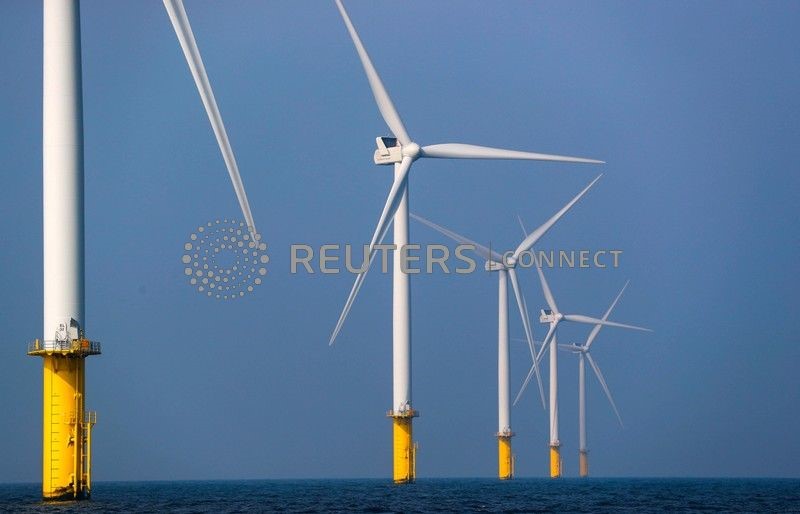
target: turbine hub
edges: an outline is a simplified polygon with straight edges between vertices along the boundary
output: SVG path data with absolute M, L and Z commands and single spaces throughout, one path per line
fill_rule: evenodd
M 415 160 L 419 156 L 421 151 L 420 146 L 416 143 L 412 142 L 407 145 L 401 147 L 403 157 L 409 157 Z

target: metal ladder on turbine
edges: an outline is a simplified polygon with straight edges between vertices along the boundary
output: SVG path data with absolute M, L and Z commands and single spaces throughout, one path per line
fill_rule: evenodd
M 91 492 L 91 432 L 93 427 L 96 423 L 96 411 L 86 411 L 85 416 L 80 428 L 82 440 L 80 460 L 81 483 L 82 491 L 88 497 Z
M 50 487 L 52 488 L 58 483 L 60 468 L 60 454 L 59 445 L 61 441 L 58 438 L 60 431 L 51 429 L 50 448 Z M 64 419 L 63 404 L 60 400 L 60 394 L 51 391 L 50 400 L 50 412 L 51 416 L 49 421 L 51 425 L 59 425 L 67 421 Z

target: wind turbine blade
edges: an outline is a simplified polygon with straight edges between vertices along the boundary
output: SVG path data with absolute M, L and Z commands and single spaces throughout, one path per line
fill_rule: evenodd
M 393 183 L 369 246 L 369 264 L 370 266 L 375 254 L 375 247 L 383 238 L 388 230 L 398 206 L 403 192 L 407 186 L 407 178 L 409 170 L 413 161 L 410 157 L 405 157 L 400 164 L 400 171 Z M 335 328 L 329 340 L 329 345 L 333 344 L 342 327 L 347 316 L 362 285 L 366 275 L 369 270 L 369 265 L 366 271 L 357 275 L 353 286 L 338 320 Z
M 628 280 L 618 294 L 608 309 L 605 313 L 602 318 L 603 321 L 606 321 L 608 317 L 621 297 L 630 282 Z M 589 335 L 584 346 L 588 350 L 592 344 L 602 327 L 602 325 L 595 325 Z
M 599 175 L 587 186 L 567 204 L 547 221 L 532 232 L 523 240 L 513 254 L 514 258 L 518 259 L 521 253 L 530 249 L 556 222 L 577 203 L 603 175 Z
M 342 328 L 345 320 L 359 291 L 369 269 L 369 266 L 366 271 L 357 275 L 346 302 L 335 327 L 329 339 L 329 345 L 333 345 L 335 340 Z M 370 261 L 370 267 L 371 265 L 371 259 Z
M 643 331 L 652 332 L 652 329 L 631 325 L 624 324 L 610 321 L 606 321 L 599 319 L 587 316 L 576 314 L 565 314 L 563 319 L 568 321 L 587 324 L 597 324 L 605 326 L 609 326 Z
M 527 339 L 523 338 L 515 337 L 513 337 L 510 339 L 516 342 L 527 343 Z M 540 341 L 534 340 L 534 345 L 541 345 L 542 343 L 542 341 Z
M 540 348 L 539 352 L 534 360 L 534 364 L 529 371 L 521 387 L 514 400 L 513 405 L 517 404 L 527 387 L 535 372 L 537 365 L 548 346 L 551 341 L 551 337 L 553 334 L 558 323 L 551 325 L 547 335 Z
M 547 349 L 551 343 L 551 339 L 557 328 L 559 323 L 558 321 L 551 325 L 541 347 L 536 359 L 537 363 L 541 361 L 542 357 Z
M 510 268 L 507 271 L 511 279 L 520 314 L 525 328 L 526 337 L 525 341 L 527 342 L 531 354 L 532 362 L 535 362 L 536 351 L 532 332 L 532 325 L 530 321 L 529 313 L 526 299 L 521 290 L 515 268 Z
M 547 303 L 553 313 L 557 313 L 558 309 L 553 295 L 549 287 L 549 285 L 539 264 L 536 260 L 536 267 L 542 289 Z
M 532 360 L 533 370 L 537 380 L 542 406 L 546 409 L 545 397 L 541 377 L 536 359 L 536 354 L 533 341 L 532 331 L 528 314 L 526 301 L 521 291 L 516 274 L 515 268 L 508 268 L 508 274 L 512 284 L 519 312 L 521 317 L 530 351 Z
M 535 373 L 535 364 L 533 364 L 526 377 L 521 387 L 514 400 L 513 405 L 516 406 L 525 390 L 526 390 L 527 386 Z
M 605 162 L 597 160 L 557 155 L 502 149 L 468 144 L 454 143 L 445 143 L 425 146 L 421 148 L 421 157 L 436 158 L 467 159 L 493 159 L 526 160 L 597 164 L 601 164 Z
M 535 263 L 545 298 L 552 312 L 558 312 L 554 298 L 547 282 L 541 269 L 538 259 L 534 257 Z M 517 218 L 523 233 L 524 238 L 528 238 L 528 233 L 522 218 L 518 214 Z
M 599 367 L 592 358 L 590 353 L 586 352 L 585 354 L 589 363 L 594 371 L 596 376 L 602 387 L 616 415 L 621 426 L 624 427 L 620 414 L 611 394 L 610 390 Z
M 256 242 L 256 228 L 247 197 L 234 154 L 232 149 L 198 48 L 186 13 L 183 5 L 182 0 L 162 0 L 166 9 L 186 59 L 212 127 L 239 203 L 243 215 L 249 231 Z
M 518 213 L 517 218 L 523 233 L 523 238 L 525 238 L 528 236 L 528 232 L 524 223 L 520 215 Z
M 366 74 L 377 105 L 384 120 L 393 134 L 397 137 L 401 144 L 407 144 L 412 143 L 408 135 L 400 117 L 395 108 L 366 50 L 341 1 L 342 0 L 336 0 L 336 4 L 345 23 L 348 31 L 355 46 Z
M 475 245 L 475 253 L 482 258 L 500 263 L 502 263 L 502 256 L 498 253 L 478 243 L 424 218 L 414 213 L 410 213 L 410 217 L 418 221 L 439 232 L 449 238 L 461 244 Z

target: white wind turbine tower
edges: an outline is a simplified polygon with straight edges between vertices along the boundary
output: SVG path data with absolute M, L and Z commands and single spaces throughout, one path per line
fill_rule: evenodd
M 609 388 L 599 367 L 591 356 L 590 349 L 595 339 L 599 333 L 603 325 L 598 323 L 593 328 L 583 345 L 571 344 L 558 344 L 559 349 L 577 354 L 579 358 L 579 374 L 578 378 L 579 386 L 579 477 L 588 477 L 588 457 L 586 428 L 585 361 L 588 361 L 607 397 L 621 426 L 623 426 L 622 420 Z M 605 322 L 629 284 L 628 280 L 601 319 Z
M 514 458 L 511 448 L 511 438 L 514 434 L 511 428 L 509 384 L 510 366 L 508 320 L 508 282 L 510 278 L 534 366 L 543 407 L 544 405 L 544 394 L 535 359 L 536 354 L 525 299 L 519 285 L 515 268 L 520 255 L 528 250 L 541 239 L 554 224 L 600 179 L 599 175 L 564 207 L 522 241 L 510 257 L 505 257 L 497 252 L 413 213 L 411 217 L 459 243 L 474 246 L 474 253 L 486 260 L 485 265 L 486 271 L 498 271 L 498 433 L 498 475 L 501 480 L 513 479 L 514 471 Z
M 87 339 L 85 311 L 84 196 L 84 172 L 80 8 L 78 0 L 46 0 L 43 4 L 43 307 L 43 340 L 35 340 L 27 354 L 43 357 L 43 408 L 42 495 L 45 500 L 85 499 L 91 495 L 91 432 L 96 420 L 96 414 L 85 410 L 85 357 L 101 353 L 99 344 Z M 234 186 L 251 233 L 256 233 L 247 200 L 202 63 L 181 3 L 177 0 L 165 3 L 175 25 L 224 154 Z
M 541 311 L 540 322 L 550 324 L 548 332 L 536 357 L 536 364 L 540 361 L 545 351 L 550 347 L 549 388 L 550 446 L 550 478 L 559 478 L 562 474 L 562 465 L 560 453 L 558 406 L 558 379 L 556 333 L 558 325 L 563 321 L 586 324 L 609 326 L 645 331 L 652 331 L 648 329 L 595 318 L 578 314 L 564 314 L 559 311 L 552 293 L 543 273 L 538 259 L 534 259 L 542 288 L 549 309 Z M 536 369 L 532 367 L 527 376 L 514 402 L 516 404 L 525 390 Z
M 420 158 L 491 159 L 537 160 L 582 163 L 603 163 L 595 160 L 501 149 L 465 144 L 451 143 L 422 146 L 412 141 L 340 0 L 335 1 L 355 46 L 380 112 L 394 137 L 378 137 L 374 161 L 380 165 L 394 165 L 394 180 L 369 245 L 369 263 L 374 258 L 376 246 L 383 238 L 394 221 L 393 291 L 393 403 L 389 415 L 393 420 L 393 478 L 396 483 L 414 482 L 415 476 L 415 448 L 412 442 L 412 419 L 418 414 L 412 407 L 411 386 L 410 296 L 408 275 L 401 269 L 401 253 L 408 242 L 408 175 L 413 162 Z M 366 276 L 366 271 L 357 276 L 329 342 L 333 344 L 349 312 Z

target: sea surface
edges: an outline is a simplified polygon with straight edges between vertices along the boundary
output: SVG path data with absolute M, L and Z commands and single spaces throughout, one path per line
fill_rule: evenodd
M 588 479 L 517 479 L 506 483 L 491 479 L 422 479 L 411 485 L 395 486 L 387 480 L 267 480 L 232 481 L 129 482 L 98 482 L 93 485 L 93 499 L 81 502 L 41 503 L 38 484 L 0 484 L 0 512 L 173 512 L 186 513 L 211 512 L 460 512 L 800 512 L 800 479 Z

